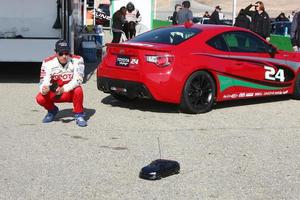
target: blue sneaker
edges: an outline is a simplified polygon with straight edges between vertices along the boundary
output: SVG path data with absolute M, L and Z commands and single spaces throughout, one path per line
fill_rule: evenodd
M 44 123 L 48 123 L 53 121 L 59 110 L 58 107 L 55 106 L 54 109 L 50 110 L 48 110 L 48 112 L 46 116 L 44 117 L 42 122 Z
M 87 123 L 85 119 L 83 118 L 85 117 L 84 113 L 76 113 L 74 117 L 77 125 L 81 127 L 83 127 L 87 126 Z

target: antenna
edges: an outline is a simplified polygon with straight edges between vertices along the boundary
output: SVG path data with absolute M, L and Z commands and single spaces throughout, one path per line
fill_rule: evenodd
M 161 150 L 159 137 L 157 137 L 158 145 L 160 158 L 161 160 Z

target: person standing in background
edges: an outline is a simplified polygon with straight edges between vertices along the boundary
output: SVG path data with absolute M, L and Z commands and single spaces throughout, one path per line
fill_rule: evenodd
M 299 51 L 300 43 L 300 12 L 298 12 L 294 15 L 293 20 L 291 26 L 291 40 L 294 52 L 295 51 Z
M 250 29 L 250 23 L 251 23 L 249 18 L 247 16 L 244 11 L 244 9 L 241 9 L 237 17 L 236 18 L 234 26 L 240 27 L 248 29 Z
M 289 21 L 289 20 L 285 15 L 285 13 L 281 12 L 275 19 L 275 21 L 279 22 L 282 21 L 280 22 L 285 21 Z
M 251 4 L 245 8 L 245 14 L 251 17 L 250 31 L 251 30 L 259 35 L 269 41 L 270 40 L 271 24 L 269 16 L 265 10 L 265 9 L 264 5 L 262 1 L 258 1 L 254 4 Z M 255 7 L 255 11 L 251 11 L 249 10 L 253 7 Z
M 176 4 L 175 7 L 175 9 L 173 13 L 172 19 L 172 23 L 173 25 L 177 25 L 178 24 L 177 15 L 178 11 L 182 8 L 180 4 Z
M 208 11 L 205 11 L 204 16 L 203 14 L 203 18 L 210 18 L 210 13 L 209 15 Z
M 177 14 L 177 18 L 178 24 L 183 24 L 187 22 L 189 23 L 193 23 L 193 14 L 191 10 L 190 9 L 190 5 L 191 7 L 190 1 L 183 1 L 182 4 L 182 9 L 179 10 Z
M 112 43 L 119 43 L 122 35 L 124 23 L 125 23 L 126 7 L 124 6 L 122 6 L 119 10 L 114 13 L 112 19 L 112 26 L 113 38 Z
M 288 16 L 290 22 L 292 22 L 295 15 L 296 11 L 292 11 L 291 13 L 292 14 Z
M 130 39 L 136 36 L 136 26 L 142 19 L 141 15 L 138 9 L 136 9 L 134 4 L 131 2 L 129 2 L 126 6 L 126 13 L 125 18 L 124 31 L 127 38 L 128 39 Z
M 212 13 L 208 22 L 208 24 L 222 24 L 221 20 L 220 19 L 219 13 L 221 12 L 221 8 L 218 4 L 218 6 L 216 6 L 214 12 Z

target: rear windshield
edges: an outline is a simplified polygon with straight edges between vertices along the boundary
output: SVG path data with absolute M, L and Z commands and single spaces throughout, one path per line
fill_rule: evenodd
M 201 32 L 201 30 L 195 28 L 175 27 L 167 27 L 165 28 L 155 29 L 155 30 L 147 32 L 136 37 L 130 40 L 129 42 L 140 42 L 159 43 L 166 44 L 175 45 L 179 44 L 188 39 Z

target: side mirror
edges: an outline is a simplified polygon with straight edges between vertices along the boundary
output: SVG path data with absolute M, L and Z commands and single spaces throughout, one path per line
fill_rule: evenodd
M 277 48 L 270 44 L 267 46 L 267 52 L 272 56 L 274 56 L 277 52 L 278 51 Z

